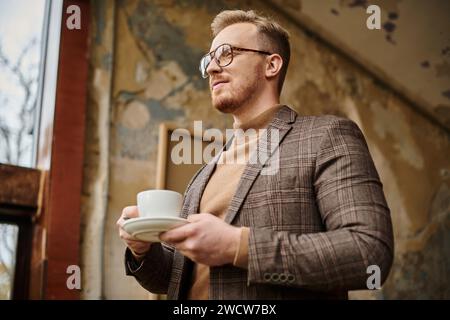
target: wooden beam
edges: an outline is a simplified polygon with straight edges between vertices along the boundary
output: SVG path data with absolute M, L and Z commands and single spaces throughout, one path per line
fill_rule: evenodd
M 80 299 L 80 291 L 68 289 L 66 283 L 68 277 L 67 268 L 71 265 L 80 265 L 80 214 L 84 148 L 88 69 L 88 44 L 90 13 L 90 2 L 86 0 L 71 1 L 65 0 L 63 6 L 57 89 L 53 128 L 53 138 L 52 143 L 47 202 L 45 206 L 46 215 L 44 224 L 46 228 L 46 264 L 47 268 L 44 279 L 44 299 Z M 69 16 L 66 11 L 69 5 L 77 5 L 81 11 L 81 29 L 67 29 L 66 20 Z
M 38 198 L 41 180 L 41 171 L 36 169 L 27 168 L 3 164 L 0 164 L 0 181 L 1 185 L 0 190 L 0 206 L 17 206 L 35 209 L 38 205 Z

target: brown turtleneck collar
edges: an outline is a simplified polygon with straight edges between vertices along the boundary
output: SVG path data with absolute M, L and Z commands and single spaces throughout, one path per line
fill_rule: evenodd
M 254 129 L 262 129 L 268 126 L 268 125 L 271 121 L 278 110 L 282 108 L 285 105 L 279 104 L 278 104 L 266 110 L 258 115 L 247 121 L 239 124 L 233 123 L 233 129 L 241 129 L 245 131 L 246 130 L 251 128 Z

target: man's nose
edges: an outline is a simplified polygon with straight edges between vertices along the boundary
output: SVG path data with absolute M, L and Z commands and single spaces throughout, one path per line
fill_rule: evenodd
M 212 59 L 212 60 L 209 64 L 206 70 L 206 71 L 210 76 L 212 73 L 216 73 L 221 71 L 222 69 L 218 64 L 216 60 L 217 59 Z

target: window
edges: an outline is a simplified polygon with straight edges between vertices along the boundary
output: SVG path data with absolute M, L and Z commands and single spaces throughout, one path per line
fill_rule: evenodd
M 9 58 L 1 60 L 7 64 L 0 67 L 0 120 L 7 135 L 0 136 L 0 224 L 16 230 L 15 236 L 8 228 L 9 241 L 3 243 L 15 246 L 15 260 L 11 259 L 11 268 L 15 270 L 13 277 L 8 277 L 6 296 L 12 299 L 79 298 L 79 291 L 66 289 L 65 273 L 60 273 L 61 260 L 69 265 L 79 261 L 79 241 L 73 234 L 78 235 L 80 224 L 80 193 L 82 182 L 82 170 L 85 122 L 88 69 L 89 19 L 85 19 L 82 29 L 74 31 L 64 27 L 64 13 L 71 2 L 59 0 L 21 0 L 17 1 L 0 1 L 0 45 L 14 36 L 15 43 L 10 47 L 19 46 L 21 40 L 18 36 L 28 30 L 36 36 L 36 41 L 32 40 L 30 46 L 37 49 L 24 51 L 33 53 L 29 59 L 22 58 L 26 67 L 23 73 L 27 78 L 28 89 L 21 89 L 21 77 L 14 83 L 14 74 L 20 69 L 13 67 L 8 69 L 8 63 L 17 58 L 17 54 L 11 53 L 2 44 L 3 52 Z M 76 2 L 80 8 L 82 16 L 89 17 L 90 0 L 80 0 Z M 29 33 L 26 39 L 34 38 Z M 67 81 L 76 78 L 80 81 Z M 8 272 L 3 268 L 0 273 Z M 9 74 L 2 75 L 9 69 Z M 65 147 L 71 145 L 70 150 Z
M 45 6 L 45 0 L 30 1 L 26 0 L 0 1 L 0 8 L 0 145 L 0 162 L 28 167 L 32 165 L 34 140 L 36 131 L 36 117 L 39 113 L 38 102 L 39 72 L 41 64 L 41 45 Z
M 17 247 L 18 235 L 19 228 L 15 225 L 7 224 L 0 224 L 0 300 L 9 300 L 12 296 L 12 289 L 14 281 L 15 264 Z
M 26 167 L 34 167 L 35 149 L 38 129 L 37 122 L 40 111 L 39 92 L 41 87 L 40 78 L 43 42 L 44 18 L 49 6 L 45 0 L 17 0 L 15 1 L 0 1 L 0 163 L 16 165 Z M 24 277 L 23 273 L 14 275 L 19 270 L 27 270 L 17 263 L 23 264 L 25 255 L 30 255 L 18 247 L 29 245 L 29 222 L 12 214 L 13 210 L 5 195 L 11 193 L 7 190 L 0 190 L 2 203 L 0 207 L 0 299 L 12 299 L 14 295 L 14 290 L 24 292 L 13 284 L 21 283 L 19 277 Z M 22 286 L 28 285 L 25 279 Z

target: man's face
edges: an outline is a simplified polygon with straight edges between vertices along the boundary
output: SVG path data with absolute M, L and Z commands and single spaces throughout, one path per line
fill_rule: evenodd
M 244 105 L 252 102 L 261 90 L 264 78 L 264 60 L 265 56 L 257 53 L 233 51 L 233 60 L 230 65 L 223 67 L 219 67 L 213 59 L 207 69 L 209 76 L 209 81 L 213 106 L 223 113 L 231 113 Z M 212 51 L 222 44 L 229 44 L 236 47 L 263 50 L 267 50 L 267 48 L 260 48 L 257 39 L 257 28 L 253 24 L 247 23 L 237 23 L 229 26 L 223 29 L 214 39 L 211 46 L 210 51 Z

